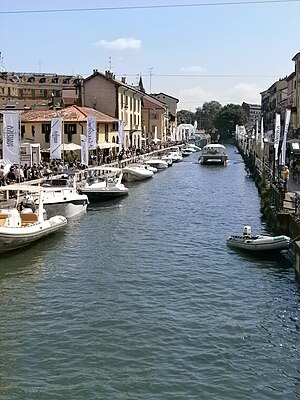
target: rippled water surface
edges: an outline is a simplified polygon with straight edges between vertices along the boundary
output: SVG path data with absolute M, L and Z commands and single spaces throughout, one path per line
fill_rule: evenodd
M 230 160 L 227 167 L 198 165 L 196 153 L 165 171 L 158 172 L 150 181 L 130 184 L 130 196 L 118 202 L 91 207 L 86 214 L 71 220 L 65 230 L 22 251 L 0 257 L 0 399 L 86 399 L 166 399 L 170 400 L 211 399 L 300 399 L 300 321 L 299 286 L 296 279 L 292 259 L 286 253 L 272 259 L 250 256 L 228 249 L 225 242 L 228 235 L 241 233 L 244 224 L 251 224 L 254 234 L 267 230 L 261 219 L 259 198 L 254 182 L 247 177 L 242 159 L 233 146 L 228 145 Z

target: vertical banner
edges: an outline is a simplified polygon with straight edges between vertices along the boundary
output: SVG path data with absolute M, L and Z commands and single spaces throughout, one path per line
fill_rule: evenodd
M 88 138 L 84 135 L 80 135 L 81 147 L 81 164 L 87 166 L 88 166 L 88 157 L 89 159 L 88 150 L 89 150 L 88 145 Z
M 256 146 L 258 143 L 259 135 L 258 124 L 258 120 L 256 120 L 256 129 L 255 136 Z
M 276 113 L 275 126 L 274 142 L 275 156 L 275 161 L 279 160 L 278 159 L 278 152 L 280 137 L 281 124 L 280 123 L 280 114 L 278 113 Z
M 286 109 L 286 114 L 284 130 L 283 140 L 281 150 L 280 165 L 285 165 L 286 153 L 286 146 L 287 136 L 290 120 L 291 113 L 291 109 Z
M 261 119 L 261 151 L 264 151 L 264 129 L 263 120 L 263 116 Z
M 96 133 L 96 118 L 94 117 L 88 117 L 87 120 L 87 131 L 88 149 L 91 150 L 96 150 L 97 146 Z
M 61 159 L 61 154 L 62 134 L 62 118 L 52 118 L 51 122 L 50 143 L 50 158 L 51 160 L 56 159 Z
M 156 145 L 157 143 L 157 127 L 155 124 L 154 129 L 154 140 L 153 140 Z
M 123 120 L 119 120 L 118 125 L 118 134 L 119 144 L 121 145 L 120 147 L 122 148 L 124 144 L 124 129 Z
M 20 164 L 20 134 L 19 129 L 20 121 L 20 117 L 18 112 L 7 111 L 3 111 L 3 124 L 2 141 L 3 141 L 2 145 L 3 159 L 7 160 L 12 164 Z

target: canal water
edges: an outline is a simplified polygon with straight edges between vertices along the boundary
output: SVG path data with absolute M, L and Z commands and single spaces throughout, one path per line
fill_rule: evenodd
M 152 180 L 130 184 L 130 195 L 121 201 L 90 207 L 87 213 L 70 221 L 65 230 L 15 254 L 1 255 L 0 263 L 0 400 L 34 399 L 49 400 L 128 399 L 132 400 L 249 399 L 300 399 L 300 356 L 299 351 L 300 329 L 300 293 L 291 256 L 287 252 L 273 258 L 249 256 L 227 248 L 225 239 L 231 234 L 240 234 L 245 223 L 251 225 L 253 233 L 268 232 L 260 213 L 260 202 L 254 182 L 248 177 L 241 157 L 234 146 L 228 144 L 229 162 L 227 166 L 202 166 L 197 163 L 198 154 L 191 155 L 182 162 L 156 174 Z

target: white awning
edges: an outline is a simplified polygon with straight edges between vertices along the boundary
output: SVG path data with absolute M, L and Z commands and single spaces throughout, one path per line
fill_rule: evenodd
M 119 144 L 110 142 L 107 142 L 103 143 L 98 143 L 98 148 L 102 149 L 106 149 L 119 147 Z

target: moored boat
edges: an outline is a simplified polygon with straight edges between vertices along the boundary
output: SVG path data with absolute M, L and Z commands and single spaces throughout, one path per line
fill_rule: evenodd
M 43 188 L 16 184 L 1 187 L 0 191 L 4 193 L 6 201 L 0 204 L 0 253 L 6 252 L 27 246 L 31 243 L 59 230 L 67 224 L 67 220 L 64 216 L 58 215 L 45 220 L 43 205 Z M 27 194 L 40 198 L 35 209 L 28 209 L 24 208 L 24 200 Z
M 153 177 L 154 173 L 154 172 L 149 170 L 146 165 L 135 163 L 126 166 L 122 168 L 123 176 L 123 180 L 128 182 L 144 180 Z
M 109 167 L 110 166 L 104 167 L 97 166 L 95 167 L 88 168 L 81 172 L 85 175 L 80 179 L 78 188 L 79 192 L 87 195 L 91 203 L 100 202 L 122 197 L 128 195 L 128 188 L 122 184 L 123 173 L 121 168 Z
M 290 248 L 291 242 L 291 238 L 284 235 L 276 236 L 260 235 L 252 236 L 250 226 L 245 226 L 243 232 L 243 236 L 238 236 L 232 235 L 228 237 L 227 241 L 227 245 L 232 248 L 250 251 L 254 252 L 279 251 Z

